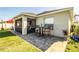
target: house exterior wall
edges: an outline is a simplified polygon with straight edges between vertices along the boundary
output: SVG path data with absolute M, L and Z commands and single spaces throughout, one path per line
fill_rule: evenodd
M 62 37 L 64 37 L 64 35 L 62 34 L 64 34 L 63 31 L 64 30 L 68 30 L 68 27 L 71 25 L 68 26 L 70 20 L 69 15 L 67 12 L 65 12 L 57 14 L 53 17 L 55 18 L 54 21 L 54 30 L 53 31 L 54 35 Z
M 56 36 L 63 37 L 64 35 L 63 30 L 68 30 L 68 35 L 70 32 L 71 23 L 72 19 L 73 15 L 72 16 L 73 12 L 73 10 L 71 9 L 67 9 L 69 10 L 62 10 L 64 11 L 61 10 L 57 12 L 53 12 L 49 13 L 51 12 L 44 14 L 37 14 L 36 16 L 24 15 L 23 14 L 16 17 L 14 17 L 14 27 L 13 27 L 15 31 L 15 20 L 20 19 L 18 18 L 22 18 L 22 35 L 28 34 L 27 33 L 27 18 L 37 19 L 36 20 L 36 25 L 43 26 L 44 26 L 45 22 L 45 19 L 51 17 L 53 17 L 54 21 L 54 26 L 53 24 L 54 27 L 52 31 L 51 30 L 51 34 Z M 72 12 L 70 12 L 71 10 Z
M 20 17 L 14 18 L 13 21 L 13 29 L 15 32 L 15 21 L 23 17 L 21 15 Z
M 42 26 L 40 25 L 44 26 L 44 17 L 40 17 L 36 19 L 36 25 Z
M 45 16 L 44 16 L 37 18 L 36 25 L 41 25 L 42 22 L 44 26 L 44 22 L 45 18 L 49 17 L 53 17 L 54 19 L 54 28 L 52 32 L 51 31 L 52 35 L 58 36 L 61 37 L 65 36 L 63 34 L 63 30 L 67 30 L 71 28 L 69 28 L 71 24 L 69 23 L 71 23 L 70 20 L 69 12 L 67 10 L 66 12 L 62 12 L 58 13 Z M 70 25 L 69 26 L 69 24 L 70 24 Z
M 15 28 L 15 21 L 21 18 L 22 18 L 22 35 L 28 34 L 27 33 L 27 16 L 21 16 L 16 18 L 15 17 L 13 25 L 14 31 L 16 31 Z
M 28 17 L 24 16 L 22 18 L 22 35 L 26 35 L 27 33 L 27 18 Z

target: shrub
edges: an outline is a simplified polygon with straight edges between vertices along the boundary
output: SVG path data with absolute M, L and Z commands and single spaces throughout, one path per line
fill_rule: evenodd
M 74 30 L 74 33 L 77 35 L 79 35 L 79 26 L 76 26 Z

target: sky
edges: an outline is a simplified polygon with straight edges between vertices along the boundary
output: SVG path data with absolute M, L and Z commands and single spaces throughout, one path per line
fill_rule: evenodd
M 48 10 L 60 9 L 61 7 L 0 7 L 0 19 L 7 20 L 11 19 L 13 17 L 19 14 L 19 13 L 21 13 L 21 12 L 31 12 L 31 13 L 35 13 L 38 14 L 38 13 L 44 12 L 44 11 L 48 11 Z M 75 9 L 75 12 L 76 14 L 79 14 L 79 8 L 74 8 Z M 63 8 L 63 7 L 62 7 Z

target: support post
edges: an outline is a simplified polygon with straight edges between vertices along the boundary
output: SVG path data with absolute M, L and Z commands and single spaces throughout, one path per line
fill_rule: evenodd
M 26 35 L 27 33 L 27 17 L 23 16 L 22 19 L 22 35 Z

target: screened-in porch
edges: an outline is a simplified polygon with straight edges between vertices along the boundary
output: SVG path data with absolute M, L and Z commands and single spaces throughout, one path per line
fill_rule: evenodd
M 15 21 L 15 31 L 16 31 L 22 34 L 22 18 L 21 18 Z

